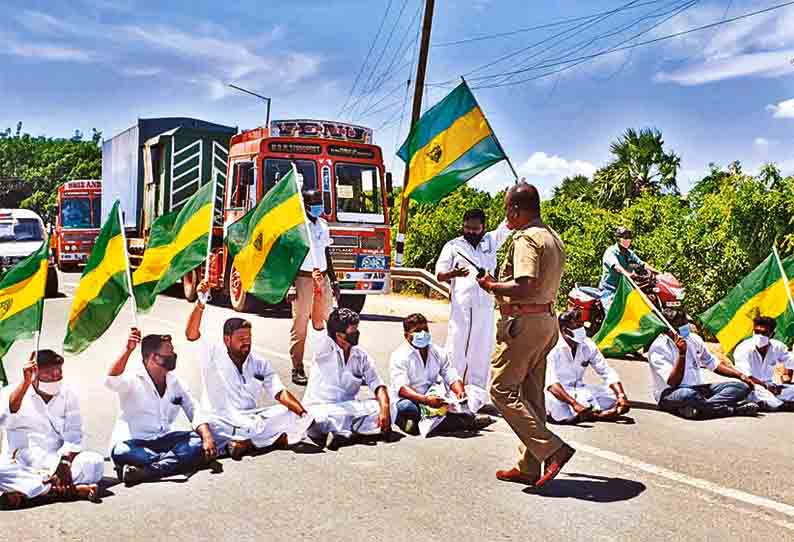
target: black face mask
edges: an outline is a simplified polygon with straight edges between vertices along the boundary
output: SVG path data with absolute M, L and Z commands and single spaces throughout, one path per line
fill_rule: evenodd
M 464 233 L 463 236 L 466 241 L 476 248 L 482 240 L 484 236 L 484 233 L 476 234 L 468 233 Z
M 169 356 L 158 355 L 159 358 L 158 365 L 167 371 L 171 371 L 175 369 L 177 360 L 177 354 L 175 353 Z
M 357 329 L 356 331 L 349 333 L 345 333 L 345 339 L 351 346 L 355 346 L 359 343 L 360 333 Z

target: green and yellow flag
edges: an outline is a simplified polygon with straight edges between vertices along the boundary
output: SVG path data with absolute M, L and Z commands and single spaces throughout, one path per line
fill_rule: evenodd
M 29 338 L 40 329 L 43 315 L 44 298 L 48 271 L 49 249 L 49 239 L 45 239 L 40 248 L 35 252 L 9 270 L 0 281 L 0 382 L 4 385 L 8 383 L 2 364 L 2 359 L 16 340 L 22 338 Z
M 424 203 L 436 202 L 478 174 L 506 157 L 467 84 L 463 82 L 440 102 L 426 112 L 419 120 L 397 154 L 406 164 L 409 169 L 409 179 L 402 195 Z
M 160 217 L 152 224 L 150 235 L 141 264 L 133 275 L 133 287 L 138 309 L 145 312 L 153 306 L 157 295 L 173 285 L 186 274 L 205 262 L 207 256 L 208 238 L 213 217 L 213 183 L 208 183 L 191 197 L 180 211 L 167 214 Z
M 66 337 L 64 341 L 64 350 L 71 353 L 81 353 L 93 342 L 103 335 L 113 322 L 130 295 L 127 276 L 127 258 L 125 240 L 122 232 L 119 211 L 119 202 L 116 200 L 100 232 L 82 275 L 73 301 L 68 321 Z
M 619 284 L 604 322 L 599 331 L 593 338 L 598 347 L 604 354 L 612 356 L 621 356 L 635 352 L 649 345 L 667 327 L 652 310 L 639 293 L 626 278 L 621 276 Z
M 309 238 L 305 214 L 294 168 L 269 191 L 257 206 L 228 228 L 225 241 L 239 273 L 244 290 L 268 303 L 274 304 L 280 302 L 285 296 L 309 250 Z
M 777 319 L 776 338 L 788 344 L 794 339 L 794 316 L 791 310 L 784 279 L 780 271 L 781 263 L 789 279 L 794 273 L 794 255 L 779 262 L 774 252 L 756 268 L 720 301 L 699 317 L 703 326 L 716 336 L 726 354 L 732 352 L 738 343 L 751 335 L 753 330 L 752 320 L 757 316 L 768 316 Z M 794 293 L 794 284 L 789 283 L 790 292 Z

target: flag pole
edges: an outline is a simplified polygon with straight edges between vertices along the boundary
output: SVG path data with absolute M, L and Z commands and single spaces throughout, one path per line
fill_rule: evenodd
M 786 292 L 790 307 L 792 310 L 792 314 L 794 314 L 794 299 L 791 292 L 790 287 L 790 282 L 788 278 L 783 265 L 777 249 L 776 245 L 773 245 L 773 252 L 775 256 L 782 278 L 783 278 Z
M 217 180 L 211 175 L 211 182 L 213 182 L 212 197 L 212 207 L 208 237 L 207 250 L 207 254 L 205 266 L 205 272 L 204 279 L 208 281 L 210 273 L 210 266 L 213 236 L 214 232 L 214 225 L 215 211 L 217 192 Z
M 468 84 L 463 76 L 461 76 L 461 81 L 469 90 L 474 100 L 475 104 L 479 109 L 493 138 L 502 154 L 503 154 L 515 178 L 515 183 L 518 183 L 519 177 L 509 157 L 505 151 L 482 108 L 479 104 L 475 95 L 468 86 Z
M 674 329 L 667 319 L 663 315 L 659 309 L 649 300 L 645 294 L 629 276 L 625 275 L 623 276 L 629 281 L 632 286 L 638 293 L 651 310 L 655 313 L 667 327 L 671 331 L 677 335 L 678 331 Z
M 137 310 L 137 305 L 134 293 L 129 257 L 127 246 L 126 232 L 125 231 L 123 216 L 120 204 L 117 208 L 117 215 L 121 230 L 123 242 L 123 248 L 125 260 L 127 282 L 131 304 L 133 327 L 139 329 L 139 324 Z
M 310 254 L 314 268 L 319 269 L 320 265 L 316 252 L 310 224 L 303 199 L 302 191 L 299 186 L 300 198 L 299 198 L 304 217 L 304 222 L 306 226 L 309 239 L 309 246 Z M 298 175 L 297 168 L 294 162 L 291 163 L 296 184 L 297 186 Z
M 42 289 L 40 301 L 41 305 L 41 310 L 39 316 L 38 328 L 34 335 L 35 341 L 35 355 L 34 359 L 36 359 L 40 348 L 41 330 L 43 326 L 43 316 L 45 304 L 44 300 L 46 295 L 46 280 Z M 50 246 L 51 237 L 52 236 L 48 235 L 46 241 L 47 246 Z

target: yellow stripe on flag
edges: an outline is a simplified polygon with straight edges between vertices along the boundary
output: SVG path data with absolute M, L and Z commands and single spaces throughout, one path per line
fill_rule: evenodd
M 448 128 L 437 135 L 413 155 L 410 165 L 409 185 L 405 192 L 406 197 L 415 189 L 440 173 L 447 167 L 481 141 L 492 134 L 487 122 L 479 107 L 475 106 L 472 110 L 459 118 Z
M 301 224 L 306 220 L 299 193 L 295 193 L 263 216 L 250 237 L 250 241 L 237 255 L 234 261 L 234 266 L 239 272 L 243 288 L 247 291 L 252 288 L 258 273 L 263 267 L 274 244 L 284 233 Z M 257 240 L 261 235 L 261 241 Z
M 69 327 L 77 319 L 89 303 L 98 297 L 105 284 L 115 275 L 126 270 L 125 246 L 123 236 L 119 234 L 108 241 L 103 259 L 98 266 L 93 269 L 85 276 L 81 278 L 72 305 L 69 317 Z
M 730 352 L 742 340 L 752 333 L 753 327 L 753 319 L 757 316 L 769 316 L 776 319 L 787 310 L 789 302 L 783 279 L 782 278 L 743 304 L 733 317 L 716 335 L 725 352 Z M 790 282 L 789 288 L 794 295 L 794 282 Z
M 650 308 L 639 293 L 633 289 L 626 299 L 626 302 L 622 318 L 616 327 L 610 331 L 610 333 L 596 345 L 602 350 L 611 346 L 617 337 L 624 333 L 630 333 L 640 329 L 641 325 L 640 320 L 652 312 Z
M 0 291 L 0 321 L 6 320 L 32 306 L 39 302 L 43 298 L 45 290 L 48 271 L 48 264 L 47 260 L 42 260 L 37 271 L 26 280 L 19 282 L 4 290 Z M 4 311 L 1 309 L 7 306 L 8 308 Z
M 212 202 L 201 207 L 182 227 L 173 241 L 168 244 L 146 249 L 143 262 L 133 275 L 133 286 L 159 280 L 169 267 L 173 257 L 178 254 L 201 236 L 209 234 L 209 225 L 213 206 Z

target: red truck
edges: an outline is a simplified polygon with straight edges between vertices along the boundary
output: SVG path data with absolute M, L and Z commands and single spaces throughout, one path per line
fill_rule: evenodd
M 209 279 L 216 297 L 228 298 L 235 311 L 249 310 L 252 301 L 241 288 L 239 277 L 223 245 L 223 238 L 226 227 L 240 218 L 258 202 L 295 163 L 304 187 L 322 191 L 322 209 L 316 209 L 329 223 L 333 244 L 330 251 L 342 294 L 341 304 L 360 312 L 367 295 L 388 293 L 390 289 L 390 243 L 389 206 L 391 202 L 391 175 L 385 172 L 381 148 L 372 144 L 372 131 L 364 127 L 336 122 L 300 119 L 273 121 L 270 126 L 244 131 L 231 138 L 223 201 L 223 226 L 215 225 Z M 195 299 L 197 280 L 203 273 L 203 267 L 182 278 L 186 299 Z
M 65 271 L 75 270 L 78 266 L 86 263 L 101 228 L 101 205 L 102 183 L 98 180 L 71 180 L 58 187 L 57 194 L 57 208 L 54 232 L 51 239 L 51 244 L 56 264 L 60 270 Z

